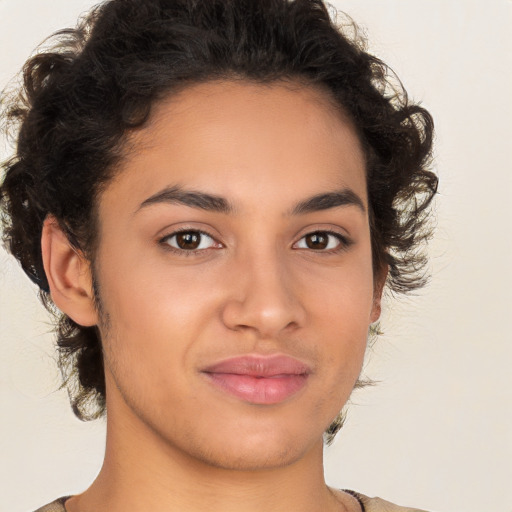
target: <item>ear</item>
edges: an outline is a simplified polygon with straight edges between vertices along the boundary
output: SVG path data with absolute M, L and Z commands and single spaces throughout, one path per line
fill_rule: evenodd
M 380 317 L 382 308 L 381 306 L 383 291 L 387 277 L 389 269 L 388 265 L 383 265 L 379 272 L 376 273 L 374 280 L 374 291 L 372 308 L 370 316 L 370 323 L 376 322 Z
M 45 273 L 48 281 L 52 300 L 59 309 L 77 323 L 83 326 L 92 326 L 98 324 L 98 317 L 95 306 L 92 282 L 92 275 L 90 265 L 82 253 L 72 246 L 54 216 L 48 216 L 44 221 L 41 240 L 42 256 Z

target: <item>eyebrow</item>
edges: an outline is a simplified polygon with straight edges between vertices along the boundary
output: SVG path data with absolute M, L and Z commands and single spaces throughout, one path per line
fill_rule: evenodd
M 164 189 L 151 196 L 142 202 L 138 210 L 154 204 L 163 203 L 180 204 L 199 209 L 227 214 L 235 214 L 235 208 L 229 201 L 222 197 L 198 191 L 189 190 L 185 190 L 181 187 L 177 186 L 172 186 Z
M 142 202 L 137 211 L 151 205 L 163 203 L 180 204 L 194 208 L 225 214 L 236 214 L 237 208 L 225 198 L 220 196 L 198 191 L 190 190 L 186 190 L 179 186 L 172 186 L 164 189 L 151 196 Z M 301 201 L 285 214 L 287 216 L 295 216 L 345 206 L 355 206 L 365 214 L 366 210 L 363 200 L 352 190 L 348 188 L 339 190 L 325 193 L 321 193 Z
M 299 202 L 289 213 L 289 215 L 300 215 L 329 209 L 344 206 L 355 206 L 360 209 L 362 213 L 366 213 L 366 209 L 362 200 L 353 190 L 346 188 L 341 190 L 325 193 L 321 193 Z

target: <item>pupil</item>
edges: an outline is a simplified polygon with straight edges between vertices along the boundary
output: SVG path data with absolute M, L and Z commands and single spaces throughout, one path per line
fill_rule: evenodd
M 184 249 L 196 249 L 199 245 L 199 240 L 200 236 L 197 234 L 188 232 L 190 233 L 182 233 L 177 236 L 177 242 L 180 247 Z
M 307 237 L 306 241 L 308 248 L 314 249 L 318 249 L 319 248 L 324 249 L 328 244 L 328 240 L 326 236 L 321 234 L 315 233 L 316 234 L 312 234 Z

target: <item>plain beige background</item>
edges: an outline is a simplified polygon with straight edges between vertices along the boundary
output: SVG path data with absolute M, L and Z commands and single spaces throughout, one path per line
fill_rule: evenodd
M 369 32 L 370 49 L 394 68 L 414 99 L 421 99 L 434 115 L 437 128 L 436 169 L 441 179 L 440 194 L 436 204 L 438 229 L 430 248 L 433 278 L 429 287 L 414 297 L 387 301 L 383 321 L 385 333 L 370 352 L 365 374 L 380 381 L 379 385 L 353 395 L 348 422 L 333 446 L 326 451 L 326 471 L 328 483 L 437 512 L 512 512 L 512 269 L 512 1 L 506 0 L 340 0 L 334 4 L 348 13 Z M 55 366 L 49 319 L 38 304 L 35 290 L 6 252 L 0 250 L 0 407 L 2 411 L 0 446 L 0 512 L 27 512 L 61 495 L 80 492 L 92 481 L 101 463 L 104 440 L 104 422 L 84 424 L 73 418 L 65 391 L 57 391 L 60 378 Z M 0 0 L 0 86 L 4 87 L 39 42 L 56 29 L 75 24 L 76 16 L 94 3 L 86 0 Z

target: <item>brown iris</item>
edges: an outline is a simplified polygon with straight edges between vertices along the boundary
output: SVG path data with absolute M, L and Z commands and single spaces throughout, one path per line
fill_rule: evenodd
M 202 234 L 194 232 L 183 232 L 175 235 L 176 237 L 176 242 L 178 246 L 182 249 L 195 250 L 200 244 Z
M 325 249 L 328 245 L 328 237 L 326 234 L 319 232 L 315 233 L 308 234 L 305 238 L 307 247 L 311 249 Z

